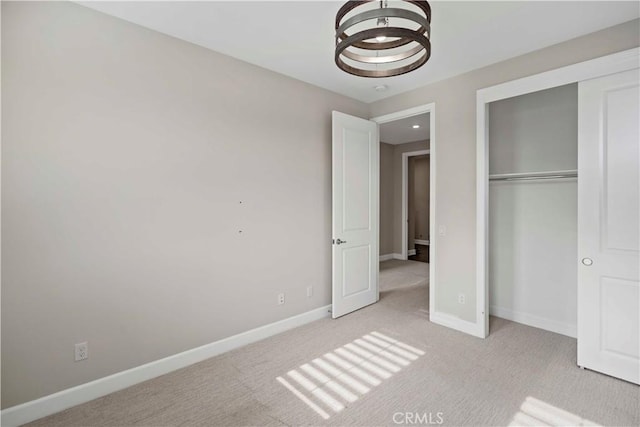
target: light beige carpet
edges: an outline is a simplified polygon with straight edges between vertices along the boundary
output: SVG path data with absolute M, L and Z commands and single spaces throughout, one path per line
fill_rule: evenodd
M 427 264 L 409 261 L 388 261 L 381 266 L 381 299 L 378 303 L 336 320 L 321 320 L 37 421 L 32 426 L 213 426 L 351 425 L 368 426 L 393 425 L 424 425 L 429 421 L 451 426 L 529 424 L 578 424 L 589 421 L 604 425 L 640 425 L 640 387 L 610 377 L 576 367 L 576 340 L 567 337 L 492 317 L 490 337 L 482 340 L 430 323 L 425 315 L 428 305 Z M 390 354 L 376 353 L 379 359 L 367 358 L 362 353 L 376 348 Z M 286 387 L 278 378 L 283 379 L 293 390 Z M 332 388 L 326 380 L 339 384 Z M 401 369 L 395 372 L 389 363 Z M 394 361 L 389 354 L 401 357 Z
M 421 262 L 411 261 L 391 260 L 380 263 L 380 268 L 379 287 L 381 292 L 383 292 L 399 288 L 404 288 L 412 286 L 428 286 L 429 268 L 429 264 Z

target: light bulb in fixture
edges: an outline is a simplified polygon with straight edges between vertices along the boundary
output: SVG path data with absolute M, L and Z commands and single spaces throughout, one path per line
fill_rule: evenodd
M 417 129 L 420 128 L 420 125 L 416 125 L 418 124 L 412 126 L 413 129 Z
M 388 27 L 389 22 L 387 17 L 382 17 L 377 19 L 377 26 L 380 27 Z M 380 35 L 376 37 L 377 42 L 382 42 L 386 40 L 386 35 Z M 381 3 L 381 9 L 383 6 L 381 1 Z

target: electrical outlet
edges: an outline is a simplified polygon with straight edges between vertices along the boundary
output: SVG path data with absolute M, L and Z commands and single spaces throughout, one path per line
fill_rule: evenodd
M 279 295 L 278 293 L 278 305 L 281 305 L 285 303 L 285 295 L 284 293 L 280 293 Z
M 309 298 L 313 296 L 313 288 L 312 286 L 308 286 L 307 289 L 307 297 Z
M 89 355 L 88 354 L 88 342 L 81 342 L 83 343 L 79 343 L 75 344 L 75 361 L 79 361 L 87 359 Z
M 459 304 L 465 304 L 465 294 L 461 293 L 458 296 L 458 300 Z

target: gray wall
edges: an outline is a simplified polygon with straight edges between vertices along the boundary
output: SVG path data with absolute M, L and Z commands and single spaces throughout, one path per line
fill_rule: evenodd
M 477 320 L 475 287 L 477 279 L 476 272 L 476 91 L 482 88 L 635 47 L 640 46 L 640 19 L 629 22 L 524 55 L 373 103 L 370 110 L 371 118 L 432 102 L 436 103 L 436 196 L 436 227 L 446 226 L 446 236 L 430 236 L 437 249 L 435 286 L 437 286 L 435 305 L 436 310 L 473 322 Z M 459 293 L 466 293 L 466 304 L 458 304 L 457 299 Z
M 382 143 L 380 145 L 380 247 L 379 251 L 380 255 L 385 255 L 394 253 L 393 243 L 394 204 L 394 145 Z
M 494 102 L 489 105 L 489 166 L 490 174 L 563 170 L 577 170 L 577 144 L 578 120 L 577 83 L 559 87 Z
M 71 3 L 2 3 L 2 408 L 8 407 L 331 303 L 330 302 L 331 249 L 326 240 L 331 234 L 331 109 L 367 118 L 367 105 Z M 73 362 L 73 343 L 89 340 L 90 359 L 77 363 Z M 287 294 L 285 306 L 275 304 L 279 291 Z M 308 285 L 315 287 L 312 299 L 305 296 Z

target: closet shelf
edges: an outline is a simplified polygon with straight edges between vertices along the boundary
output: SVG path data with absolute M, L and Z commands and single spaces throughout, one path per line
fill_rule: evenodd
M 524 173 L 517 173 L 495 174 L 489 175 L 489 181 L 506 181 L 529 180 L 559 179 L 571 178 L 575 178 L 579 175 L 577 170 L 563 170 L 559 171 L 530 172 Z

